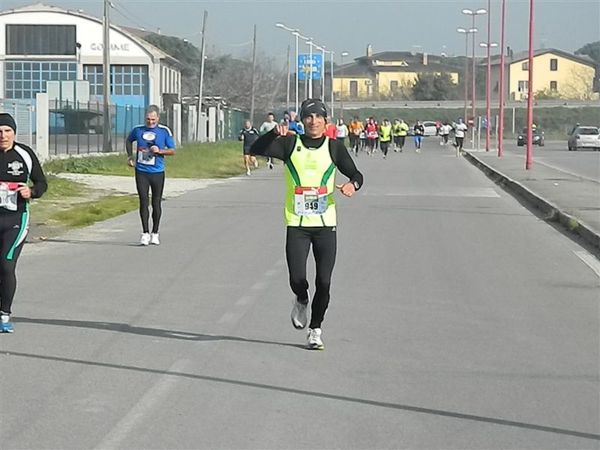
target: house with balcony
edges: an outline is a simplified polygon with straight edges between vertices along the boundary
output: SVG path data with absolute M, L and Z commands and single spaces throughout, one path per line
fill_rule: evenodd
M 558 49 L 549 48 L 534 50 L 533 65 L 533 90 L 539 97 L 581 100 L 591 100 L 599 98 L 594 82 L 598 70 L 594 61 L 586 56 L 575 55 Z M 523 101 L 527 99 L 529 92 L 528 71 L 529 63 L 527 51 L 513 53 L 509 50 L 505 60 L 506 100 Z M 500 67 L 500 56 L 496 55 L 491 58 L 491 84 L 493 91 L 497 93 L 499 89 Z M 485 60 L 479 64 L 486 65 Z
M 333 79 L 333 88 L 336 98 L 353 99 L 367 99 L 374 98 L 383 99 L 406 98 L 410 93 L 415 82 L 420 74 L 431 74 L 440 75 L 444 73 L 449 75 L 453 83 L 458 84 L 460 70 L 454 65 L 446 63 L 446 57 L 424 53 L 418 53 L 403 51 L 387 51 L 374 53 L 372 48 L 369 44 L 365 55 L 354 59 L 352 63 L 340 65 L 334 70 Z

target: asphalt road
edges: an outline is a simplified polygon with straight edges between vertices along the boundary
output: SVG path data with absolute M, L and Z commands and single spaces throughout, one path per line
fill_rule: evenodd
M 547 165 L 552 168 L 556 168 L 573 174 L 600 182 L 600 152 L 594 151 L 590 149 L 575 151 L 568 151 L 566 141 L 547 141 L 543 147 L 533 146 L 533 151 L 534 163 Z M 505 145 L 505 151 L 525 157 L 526 147 L 517 147 L 515 143 L 508 141 Z
M 291 304 L 283 251 L 281 166 L 165 201 L 161 247 L 137 247 L 139 224 L 135 212 L 45 243 L 28 244 L 19 264 L 19 289 L 14 306 L 16 333 L 0 336 L 1 397 L 0 436 L 1 448 L 142 448 L 263 449 L 268 448 L 597 449 L 600 443 L 599 370 L 598 261 L 569 239 L 534 216 L 464 159 L 452 156 L 452 151 L 427 143 L 422 152 L 358 158 L 367 186 L 353 199 L 339 199 L 338 255 L 331 304 L 324 326 L 325 352 L 303 350 L 304 334 L 292 329 L 289 319 Z

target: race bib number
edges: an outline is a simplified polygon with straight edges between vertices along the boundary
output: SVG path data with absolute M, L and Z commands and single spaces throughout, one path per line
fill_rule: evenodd
M 20 185 L 19 183 L 4 182 L 0 182 L 0 207 L 6 209 L 10 211 L 16 211 L 17 209 L 18 189 Z
M 156 161 L 156 158 L 154 154 L 148 149 L 138 149 L 137 156 L 137 162 L 144 165 L 154 166 Z
M 327 195 L 327 186 L 322 186 L 320 187 L 295 187 L 295 214 L 300 216 L 319 215 L 324 214 L 328 208 Z

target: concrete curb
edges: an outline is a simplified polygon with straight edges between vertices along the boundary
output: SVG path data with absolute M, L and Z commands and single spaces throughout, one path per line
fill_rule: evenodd
M 580 237 L 597 250 L 600 250 L 600 234 L 589 226 L 579 219 L 561 210 L 560 208 L 533 191 L 499 171 L 495 169 L 467 151 L 466 150 L 463 154 L 466 159 L 481 170 L 492 180 L 501 186 L 510 193 L 522 199 L 528 204 L 542 212 L 546 221 L 551 222 L 560 223 L 567 231 Z

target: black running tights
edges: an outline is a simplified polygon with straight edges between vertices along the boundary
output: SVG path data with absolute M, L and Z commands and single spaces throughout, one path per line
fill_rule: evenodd
M 306 272 L 308 254 L 311 246 L 315 260 L 316 270 L 315 291 L 311 307 L 311 313 L 310 328 L 320 328 L 330 300 L 330 287 L 332 274 L 335 263 L 337 243 L 335 227 L 287 227 L 286 254 L 291 289 L 299 299 L 308 301 L 308 284 Z
M 17 212 L 6 214 L 0 214 L 0 311 L 7 314 L 11 314 L 11 308 L 17 285 L 16 272 L 16 264 L 24 244 L 28 229 L 28 212 Z
M 152 210 L 152 220 L 153 222 L 152 233 L 158 233 L 162 211 L 161 204 L 165 179 L 165 172 L 153 173 L 149 173 L 136 171 L 135 177 L 136 181 L 136 185 L 139 197 L 140 206 L 139 210 L 142 224 L 142 230 L 145 234 L 149 232 L 149 206 L 150 202 L 149 195 L 149 191 L 151 191 Z

